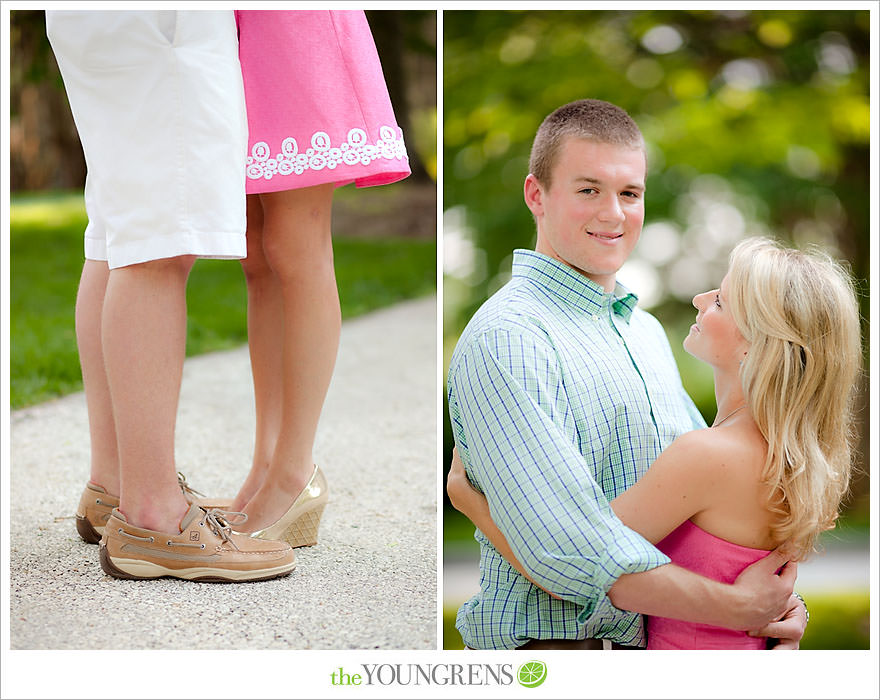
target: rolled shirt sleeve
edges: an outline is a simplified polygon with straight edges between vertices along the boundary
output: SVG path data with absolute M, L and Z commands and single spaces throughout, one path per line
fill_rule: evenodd
M 560 367 L 551 343 L 527 329 L 496 329 L 475 337 L 463 351 L 449 380 L 450 404 L 456 407 L 453 419 L 458 423 L 461 455 L 470 479 L 485 493 L 494 520 L 529 574 L 541 586 L 580 607 L 579 622 L 586 622 L 604 599 L 612 584 L 623 574 L 641 572 L 669 562 L 668 558 L 617 518 L 579 450 L 576 437 L 571 430 Z

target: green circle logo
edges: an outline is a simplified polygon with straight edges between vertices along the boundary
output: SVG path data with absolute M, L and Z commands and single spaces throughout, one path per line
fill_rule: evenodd
M 528 661 L 519 667 L 517 675 L 518 681 L 523 687 L 530 688 L 534 688 L 539 686 L 546 680 L 547 672 L 546 665 L 540 661 Z

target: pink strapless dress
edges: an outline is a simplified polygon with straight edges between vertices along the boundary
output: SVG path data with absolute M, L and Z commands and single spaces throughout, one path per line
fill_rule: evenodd
M 725 583 L 733 583 L 744 568 L 768 555 L 770 551 L 751 548 L 735 544 L 710 534 L 690 521 L 686 521 L 658 544 L 657 548 L 669 556 L 673 563 L 709 578 Z M 715 649 L 719 650 L 742 649 L 766 649 L 766 639 L 749 637 L 747 633 L 713 626 L 660 617 L 646 616 L 647 649 Z
M 274 192 L 332 183 L 339 186 L 354 182 L 359 187 L 387 184 L 406 178 L 411 172 L 402 133 L 396 122 L 379 59 L 365 13 L 359 10 L 255 10 L 235 12 L 239 31 L 239 48 L 249 129 L 246 187 L 247 194 Z

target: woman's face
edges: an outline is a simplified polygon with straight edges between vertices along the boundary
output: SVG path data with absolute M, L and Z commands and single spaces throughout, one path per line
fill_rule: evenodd
M 736 371 L 748 349 L 748 344 L 737 327 L 730 312 L 727 301 L 727 276 L 725 276 L 719 289 L 708 291 L 694 297 L 693 304 L 698 311 L 696 319 L 684 341 L 684 349 L 692 355 L 716 368 Z

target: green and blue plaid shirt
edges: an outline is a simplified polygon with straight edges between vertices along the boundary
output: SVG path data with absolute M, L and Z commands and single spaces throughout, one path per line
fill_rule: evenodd
M 600 636 L 627 645 L 644 645 L 641 616 L 614 608 L 605 594 L 619 576 L 665 565 L 670 560 L 616 517 L 608 502 L 635 482 L 668 444 L 682 433 L 705 425 L 682 385 L 665 333 L 654 317 L 636 307 L 637 298 L 619 284 L 612 295 L 568 266 L 534 251 L 516 250 L 511 281 L 485 303 L 468 324 L 455 349 L 448 374 L 449 411 L 455 440 L 470 479 L 486 496 L 494 520 L 533 579 L 562 598 L 556 600 L 524 578 L 503 559 L 479 530 L 481 591 L 460 608 L 456 625 L 469 648 L 512 649 L 532 639 L 577 639 Z

